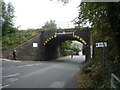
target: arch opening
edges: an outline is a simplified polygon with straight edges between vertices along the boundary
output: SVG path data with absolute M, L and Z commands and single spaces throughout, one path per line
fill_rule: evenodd
M 55 35 L 51 37 L 50 37 L 47 39 L 46 40 L 43 44 L 44 44 L 45 50 L 45 60 L 49 60 L 59 58 L 57 57 L 63 56 L 60 51 L 59 45 L 63 42 L 70 40 L 75 41 L 81 42 L 84 46 L 88 47 L 88 45 L 86 41 L 81 37 L 76 35 L 61 35 L 57 36 Z

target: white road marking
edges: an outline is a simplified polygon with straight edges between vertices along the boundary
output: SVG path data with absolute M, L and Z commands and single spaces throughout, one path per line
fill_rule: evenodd
M 31 64 L 27 65 L 24 66 L 33 66 L 42 65 L 40 64 Z
M 25 67 L 23 66 L 16 66 L 19 67 Z
M 35 66 L 32 64 L 30 65 L 24 65 L 27 66 Z
M 20 75 L 20 73 L 15 73 L 17 74 L 14 74 L 6 76 L 1 76 L 5 78 L 6 77 L 12 77 Z
M 49 87 L 52 88 L 63 88 L 65 84 L 65 82 L 59 81 L 55 81 L 51 84 L 50 85 Z
M 11 85 L 10 84 L 2 86 L 2 88 L 5 88 Z
M 16 81 L 20 79 L 13 78 L 9 78 L 8 81 L 13 82 L 15 82 Z
M 10 81 L 12 83 L 20 79 L 13 78 L 9 78 L 8 81 Z M 9 84 L 2 86 L 1 84 L 1 88 L 5 88 L 10 86 L 10 84 Z
M 29 66 L 27 67 L 32 66 L 43 65 L 41 63 L 39 64 L 31 64 L 19 66 L 16 67 L 22 67 Z

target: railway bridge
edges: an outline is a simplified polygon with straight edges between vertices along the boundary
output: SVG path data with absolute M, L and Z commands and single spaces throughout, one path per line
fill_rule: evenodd
M 91 52 L 90 48 L 91 42 L 91 31 L 87 29 L 59 29 L 57 30 L 53 30 L 41 31 L 39 35 L 23 44 L 15 48 L 17 51 L 17 59 L 24 60 L 48 60 L 55 59 L 61 56 L 60 52 L 58 48 L 58 47 L 60 44 L 61 43 L 68 40 L 75 40 L 81 42 L 86 47 L 85 51 L 86 61 L 87 61 L 91 59 Z M 9 53 L 8 57 L 6 54 L 6 57 L 11 59 L 12 57 Z

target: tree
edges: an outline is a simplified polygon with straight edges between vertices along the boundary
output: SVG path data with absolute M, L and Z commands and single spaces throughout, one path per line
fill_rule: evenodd
M 77 54 L 79 52 L 82 51 L 82 43 L 81 43 L 77 41 L 73 41 L 71 44 L 71 49 L 76 51 Z
M 50 22 L 47 21 L 44 26 L 41 27 L 44 29 L 49 29 L 47 30 L 57 29 L 57 24 L 56 26 L 55 20 L 50 20 Z
M 93 44 L 95 45 L 96 42 L 103 41 L 108 41 L 107 53 L 104 54 L 107 54 L 107 61 L 110 66 L 109 68 L 111 69 L 112 73 L 114 73 L 119 76 L 120 74 L 120 67 L 119 69 L 120 65 L 120 41 L 119 43 L 120 37 L 120 2 L 100 2 L 102 3 L 95 2 L 89 3 L 91 2 L 82 2 L 80 6 L 79 5 L 80 9 L 80 13 L 79 15 L 81 18 L 79 22 L 80 24 L 80 21 L 85 22 L 87 20 L 92 23 L 93 33 Z M 94 48 L 94 60 L 98 60 L 102 59 L 100 53 L 101 49 L 98 48 Z
M 12 4 L 12 3 L 9 2 L 7 5 L 3 0 L 2 5 L 2 17 L 4 21 L 2 25 L 2 34 L 3 36 L 9 33 L 12 33 L 16 31 L 15 27 L 14 29 L 13 18 L 15 17 L 14 14 L 14 8 Z
M 109 43 L 109 56 L 112 60 L 112 58 L 115 60 L 119 60 L 118 57 L 120 57 L 120 46 L 119 48 L 120 44 L 119 42 L 120 36 L 119 37 L 120 32 L 119 34 L 120 24 L 119 26 L 120 20 L 120 2 L 105 2 L 107 3 L 103 2 L 100 3 L 96 2 L 91 2 L 93 3 L 87 2 L 82 2 L 80 6 L 80 8 L 79 17 L 81 18 L 79 22 L 80 23 L 81 21 L 86 23 L 86 21 L 89 21 L 91 24 L 92 22 L 93 34 L 94 43 L 100 41 L 108 41 Z

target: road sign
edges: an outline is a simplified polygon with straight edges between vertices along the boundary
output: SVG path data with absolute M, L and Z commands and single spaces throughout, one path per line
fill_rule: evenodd
M 100 43 L 96 43 L 96 47 L 107 47 L 107 42 L 98 42 Z
M 38 47 L 38 43 L 33 43 L 33 47 Z

